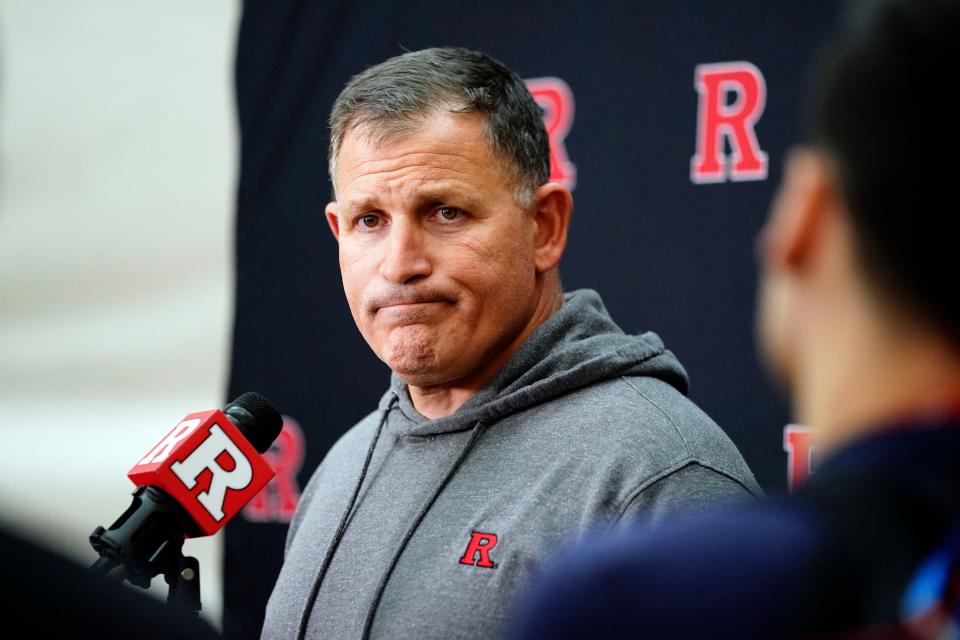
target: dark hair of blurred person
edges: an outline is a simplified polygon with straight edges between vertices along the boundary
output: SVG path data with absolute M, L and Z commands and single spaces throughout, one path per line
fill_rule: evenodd
M 899 0 L 853 4 L 841 28 L 814 65 L 807 140 L 788 155 L 779 192 L 757 247 L 762 269 L 757 335 L 773 374 L 789 389 L 796 421 L 814 427 L 818 468 L 804 486 L 792 497 L 665 523 L 658 530 L 587 543 L 549 569 L 523 609 L 522 638 L 605 636 L 778 638 L 787 637 L 960 638 L 960 298 L 951 277 L 957 273 L 953 233 L 953 149 L 960 137 L 950 90 L 960 58 L 960 2 Z

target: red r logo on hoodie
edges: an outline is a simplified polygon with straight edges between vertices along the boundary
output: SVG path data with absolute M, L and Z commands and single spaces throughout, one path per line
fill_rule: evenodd
M 471 534 L 471 539 L 464 554 L 459 560 L 460 564 L 490 568 L 495 568 L 495 564 L 490 559 L 489 553 L 498 544 L 498 538 L 497 534 L 474 531 Z

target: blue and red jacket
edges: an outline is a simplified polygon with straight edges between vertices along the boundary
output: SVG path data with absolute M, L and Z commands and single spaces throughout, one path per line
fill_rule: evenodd
M 577 547 L 546 568 L 532 592 L 521 603 L 517 636 L 523 640 L 598 637 L 665 638 L 958 638 L 960 565 L 960 421 L 956 417 L 943 421 L 894 425 L 843 449 L 827 459 L 794 496 L 669 521 L 658 527 L 595 539 Z

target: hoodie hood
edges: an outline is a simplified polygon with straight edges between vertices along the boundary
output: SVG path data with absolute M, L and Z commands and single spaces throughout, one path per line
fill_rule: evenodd
M 388 412 L 395 403 L 410 421 L 409 436 L 426 436 L 463 431 L 472 428 L 477 422 L 492 423 L 505 416 L 592 384 L 626 375 L 654 377 L 666 382 L 685 395 L 688 382 L 687 374 L 679 362 L 655 333 L 647 332 L 640 335 L 626 335 L 609 315 L 599 295 L 594 290 L 583 289 L 564 294 L 564 305 L 535 330 L 488 385 L 472 396 L 453 414 L 433 420 L 426 419 L 413 407 L 406 384 L 393 373 L 390 389 L 380 401 L 380 412 Z

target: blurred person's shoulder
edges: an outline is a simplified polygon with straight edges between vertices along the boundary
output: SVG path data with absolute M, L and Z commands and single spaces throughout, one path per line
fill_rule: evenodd
M 873 629 L 898 630 L 905 596 L 918 571 L 960 521 L 960 464 L 960 427 L 928 424 L 896 429 L 855 442 L 824 463 L 796 495 L 664 520 L 652 528 L 635 528 L 587 541 L 549 564 L 522 609 L 521 638 L 566 638 L 621 634 L 642 637 L 698 638 L 703 637 L 774 638 L 806 633 L 851 632 Z
M 7 629 L 22 629 L 25 637 L 114 637 L 207 639 L 220 637 L 206 622 L 189 613 L 164 604 L 152 596 L 111 580 L 94 575 L 74 562 L 7 529 L 0 528 L 0 548 L 4 555 L 4 578 L 0 590 Z
M 770 637 L 790 614 L 792 603 L 801 596 L 808 570 L 822 543 L 823 525 L 807 507 L 780 503 L 764 505 L 745 504 L 704 514 L 677 517 L 650 528 L 638 528 L 583 543 L 548 566 L 522 610 L 521 638 L 568 638 L 626 634 L 638 637 L 700 638 L 705 637 Z

